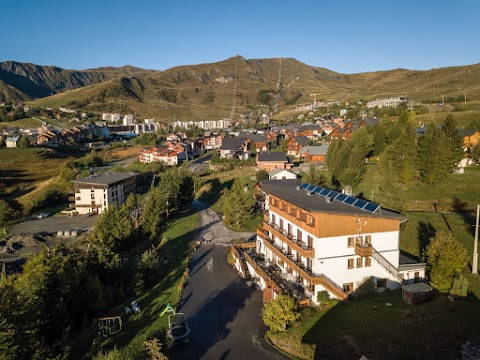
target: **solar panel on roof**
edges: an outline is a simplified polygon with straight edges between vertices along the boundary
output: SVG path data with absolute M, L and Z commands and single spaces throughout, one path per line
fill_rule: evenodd
M 323 188 L 320 187 L 316 187 L 313 191 L 314 193 L 319 194 Z
M 357 201 L 355 202 L 353 206 L 357 207 L 361 209 L 362 209 L 369 203 L 366 201 L 361 199 L 357 199 Z
M 328 195 L 328 197 L 330 197 L 334 199 L 340 194 L 338 191 L 336 191 L 332 190 Z
M 323 188 L 320 192 L 320 194 L 326 196 L 330 191 L 329 189 Z
M 366 205 L 364 209 L 365 210 L 373 213 L 377 211 L 380 207 L 378 204 L 372 203 L 370 203 Z
M 306 184 L 302 184 L 300 188 L 300 189 L 304 189 L 308 187 L 310 185 L 308 184 L 304 183 Z
M 314 185 L 310 185 L 306 188 L 307 191 L 311 191 L 316 188 L 315 187 Z
M 348 196 L 344 194 L 340 193 L 335 199 L 335 200 L 343 202 L 347 197 L 348 199 Z
M 357 200 L 357 199 L 350 196 L 348 196 L 344 201 L 344 203 L 351 205 Z

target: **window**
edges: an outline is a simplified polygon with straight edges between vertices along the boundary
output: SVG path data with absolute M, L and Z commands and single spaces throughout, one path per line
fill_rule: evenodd
M 356 261 L 356 266 L 357 268 L 361 268 L 363 265 L 363 258 L 359 257 L 361 258 L 357 258 Z
M 348 237 L 347 247 L 349 248 L 354 247 L 354 237 Z
M 348 259 L 348 269 L 353 269 L 354 267 L 354 259 Z
M 371 265 L 371 259 L 370 257 L 366 257 L 365 260 L 365 267 L 370 267 Z
M 347 284 L 343 284 L 343 291 L 348 294 L 352 292 L 353 290 L 353 283 L 345 283 Z
M 312 248 L 313 246 L 313 237 L 309 235 L 308 234 L 307 240 L 307 244 L 309 248 Z
M 311 215 L 309 215 L 308 224 L 313 227 L 314 225 L 315 227 L 315 218 Z
M 302 241 L 302 236 L 303 238 L 302 234 L 302 231 L 299 229 L 297 229 L 297 239 L 298 241 Z
M 94 200 L 95 199 L 95 195 L 93 192 L 91 195 L 91 199 Z
M 371 235 L 366 235 L 365 238 L 365 243 L 367 244 L 371 244 Z

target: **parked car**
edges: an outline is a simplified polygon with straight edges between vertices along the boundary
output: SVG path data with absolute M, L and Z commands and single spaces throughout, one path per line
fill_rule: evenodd
M 45 212 L 41 212 L 43 213 L 40 213 L 37 215 L 36 216 L 37 219 L 41 219 L 49 216 L 50 214 Z

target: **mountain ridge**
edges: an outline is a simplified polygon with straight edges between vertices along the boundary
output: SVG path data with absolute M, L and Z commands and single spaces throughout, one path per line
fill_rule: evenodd
M 235 117 L 256 109 L 261 105 L 279 109 L 291 107 L 296 104 L 313 102 L 315 95 L 316 101 L 354 101 L 407 94 L 413 100 L 439 99 L 443 96 L 459 96 L 468 91 L 470 98 L 480 99 L 480 64 L 421 70 L 397 69 L 354 74 L 343 74 L 324 68 L 307 65 L 293 58 L 246 59 L 240 55 L 214 63 L 176 66 L 165 70 L 144 69 L 128 65 L 120 68 L 106 67 L 81 71 L 14 62 L 0 62 L 0 100 L 29 101 L 34 105 L 46 107 L 69 106 L 83 110 L 130 112 L 145 116 L 155 116 L 159 118 L 193 119 L 227 117 Z

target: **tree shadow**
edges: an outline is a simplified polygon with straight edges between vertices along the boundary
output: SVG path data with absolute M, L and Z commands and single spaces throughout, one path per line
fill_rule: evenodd
M 245 305 L 246 301 L 251 295 L 254 290 L 250 287 L 242 286 L 236 280 L 222 290 L 213 292 L 198 305 L 188 317 L 188 322 L 191 333 L 191 341 L 188 347 L 174 347 L 172 359 L 199 359 L 208 352 L 208 350 L 218 342 L 226 338 L 232 331 L 226 326 L 235 319 L 237 314 Z M 228 354 L 224 354 L 222 356 L 224 359 Z
M 452 209 L 455 214 L 457 214 L 462 217 L 468 232 L 472 235 L 474 235 L 475 231 L 475 226 L 476 222 L 474 210 L 473 212 L 471 208 L 469 208 L 467 203 L 463 202 L 459 199 L 455 197 L 453 201 Z
M 429 244 L 430 244 L 431 238 L 433 238 L 436 234 L 436 230 L 430 222 L 419 221 L 417 227 L 418 241 L 420 258 L 424 260 L 426 257 L 426 249 Z
M 470 292 L 467 298 L 449 301 L 446 295 L 436 294 L 433 300 L 424 304 L 410 306 L 402 301 L 401 289 L 372 294 L 358 299 L 350 299 L 347 304 L 340 303 L 327 310 L 321 311 L 319 318 L 303 335 L 301 343 L 315 345 L 314 359 L 330 360 L 339 359 L 356 360 L 364 356 L 370 359 L 440 359 L 445 360 L 457 357 L 459 345 L 467 339 L 476 339 L 480 326 L 475 321 L 480 318 L 478 297 Z

